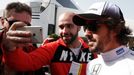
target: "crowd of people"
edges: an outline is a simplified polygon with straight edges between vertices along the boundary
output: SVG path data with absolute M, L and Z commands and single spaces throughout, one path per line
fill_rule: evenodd
M 44 66 L 45 66 L 49 65 L 51 75 L 134 75 L 134 51 L 130 50 L 127 46 L 129 40 L 129 36 L 127 35 L 130 35 L 132 31 L 125 25 L 125 20 L 122 12 L 120 8 L 120 7 L 115 4 L 108 2 L 99 2 L 92 4 L 87 12 L 84 12 L 79 14 L 72 12 L 65 12 L 60 15 L 58 21 L 59 35 L 52 35 L 46 39 L 44 41 L 41 46 L 37 47 L 36 44 L 31 43 L 31 32 L 15 30 L 17 28 L 19 28 L 25 26 L 30 26 L 31 21 L 32 17 L 31 18 L 32 13 L 31 8 L 27 5 L 24 3 L 17 2 L 13 2 L 9 4 L 8 4 L 4 11 L 3 15 L 0 20 L 1 29 L 0 36 L 0 46 L 1 44 L 0 53 L 0 63 L 1 61 L 0 68 L 0 75 L 45 75 L 44 71 L 43 70 Z M 78 34 L 81 28 L 81 26 L 83 26 L 84 32 L 86 39 L 86 41 L 79 36 Z
M 87 63 L 97 57 L 96 56 L 96 55 L 90 52 L 88 45 L 79 37 L 78 36 L 78 32 L 79 32 L 81 27 L 74 24 L 72 20 L 72 19 L 75 14 L 76 13 L 70 12 L 66 12 L 62 14 L 61 14 L 60 18 L 59 16 L 58 25 L 59 29 L 60 37 L 57 41 L 41 45 L 40 47 L 32 50 L 32 52 L 28 53 L 26 53 L 22 47 L 26 47 L 24 46 L 28 44 L 26 43 L 31 43 L 31 36 L 30 32 L 24 31 L 15 31 L 14 28 L 21 27 L 26 25 L 24 21 L 18 21 L 13 23 L 9 31 L 6 32 L 6 34 L 5 38 L 2 39 L 2 48 L 5 54 L 4 59 L 5 57 L 5 63 L 11 68 L 18 71 L 33 71 L 37 70 L 43 66 L 48 65 L 50 66 L 51 74 L 54 75 L 63 75 L 74 74 L 78 74 L 85 75 L 86 73 L 86 67 Z M 75 67 L 76 64 L 79 67 Z M 14 60 L 9 60 L 11 59 L 16 59 Z M 11 52 L 11 57 L 10 54 L 10 50 Z M 8 45 L 6 45 L 7 43 L 8 41 Z M 21 17 L 22 19 L 22 16 Z M 19 38 L 21 39 L 18 39 Z M 12 54 L 13 53 L 15 54 Z

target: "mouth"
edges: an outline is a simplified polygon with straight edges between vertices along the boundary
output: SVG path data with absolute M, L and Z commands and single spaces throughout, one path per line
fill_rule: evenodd
M 62 36 L 63 39 L 67 40 L 71 38 L 72 37 L 65 35 L 67 36 Z
M 94 45 L 92 44 L 88 44 L 88 46 L 92 47 Z
M 71 36 L 68 34 L 62 34 L 62 37 L 65 39 L 69 39 Z
M 88 45 L 88 46 L 93 47 L 95 42 L 91 41 L 87 41 L 89 42 Z

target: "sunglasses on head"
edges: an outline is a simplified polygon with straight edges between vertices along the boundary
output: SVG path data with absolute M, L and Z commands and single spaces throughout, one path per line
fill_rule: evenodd
M 19 22 L 21 20 L 10 20 L 6 19 L 6 20 L 9 24 L 10 26 L 15 22 Z M 27 24 L 27 26 L 31 26 L 31 24 L 27 22 L 23 22 Z

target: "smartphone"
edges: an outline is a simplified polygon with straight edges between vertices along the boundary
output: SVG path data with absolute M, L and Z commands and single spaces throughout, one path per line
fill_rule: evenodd
M 43 30 L 41 26 L 26 26 L 22 27 L 15 29 L 18 30 L 30 31 L 32 34 L 32 38 L 31 36 L 32 40 L 32 43 L 42 43 L 43 41 L 43 33 L 42 35 Z

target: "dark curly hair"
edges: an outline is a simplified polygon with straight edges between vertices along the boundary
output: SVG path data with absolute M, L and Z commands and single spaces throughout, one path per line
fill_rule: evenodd
M 103 22 L 106 23 L 108 28 L 110 29 L 108 30 L 112 30 L 116 32 L 117 32 L 117 40 L 120 44 L 125 45 L 127 44 L 129 40 L 129 36 L 127 35 L 131 35 L 132 30 L 128 27 L 126 26 L 125 25 L 125 20 L 121 21 L 123 20 L 112 19 L 114 18 L 108 17 L 104 19 L 107 19 Z

